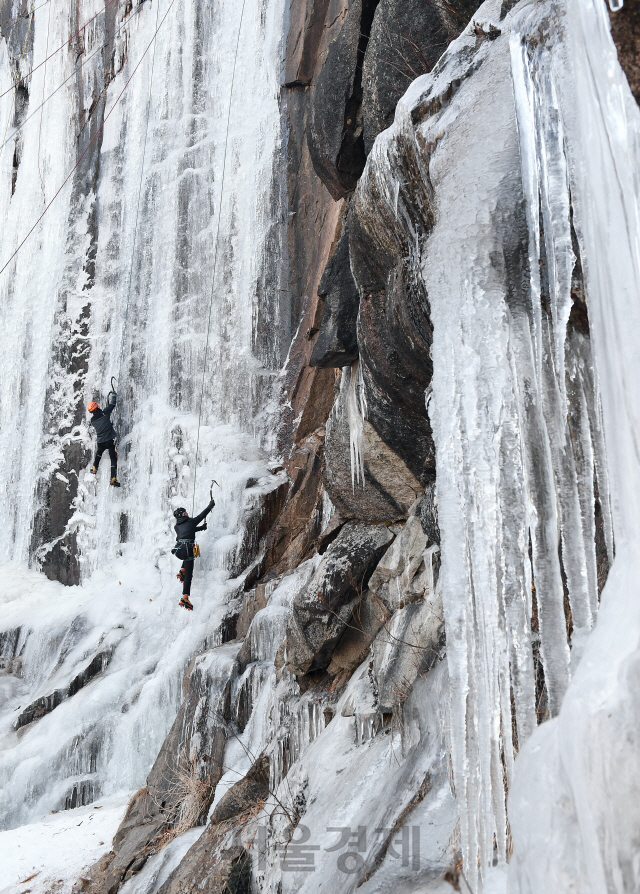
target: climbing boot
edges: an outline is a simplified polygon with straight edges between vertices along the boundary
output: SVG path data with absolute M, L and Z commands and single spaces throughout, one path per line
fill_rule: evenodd
M 94 465 L 93 465 L 90 470 L 91 474 L 96 475 L 97 473 L 97 467 Z
M 178 580 L 182 583 L 184 583 L 185 568 L 181 568 L 177 575 L 176 575 Z
M 193 611 L 193 606 L 190 600 L 188 595 L 184 595 L 179 602 L 179 606 L 183 607 L 189 611 Z
M 119 481 L 118 481 L 116 477 L 112 477 L 114 478 L 111 478 L 110 485 L 116 487 L 120 487 L 121 485 Z

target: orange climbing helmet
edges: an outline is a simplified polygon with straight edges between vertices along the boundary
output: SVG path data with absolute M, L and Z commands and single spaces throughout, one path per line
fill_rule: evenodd
M 87 408 L 88 412 L 92 413 L 99 408 L 98 405 L 95 401 L 91 401 L 88 405 Z

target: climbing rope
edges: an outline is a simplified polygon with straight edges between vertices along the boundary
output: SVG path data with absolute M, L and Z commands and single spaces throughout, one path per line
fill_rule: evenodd
M 36 66 L 23 76 L 19 77 L 14 84 L 0 95 L 1 99 L 3 97 L 13 89 L 17 89 L 18 85 L 32 74 L 59 52 L 63 49 L 89 25 L 109 7 L 116 0 L 108 0 L 105 6 L 72 35 L 65 43 L 52 53 Z M 35 9 L 32 9 L 31 18 L 32 22 Z M 32 26 L 30 21 L 29 29 Z M 29 32 L 27 32 L 27 37 L 25 40 L 26 47 L 26 40 Z
M 122 333 L 120 354 L 118 363 L 117 382 L 119 382 L 124 352 L 126 334 L 129 309 L 133 268 L 137 237 L 140 202 L 141 198 L 146 151 L 148 131 L 155 63 L 155 43 L 152 57 L 151 74 L 149 81 L 149 90 L 146 114 L 145 134 L 143 146 L 137 202 L 130 264 L 125 312 Z M 157 34 L 160 5 L 159 0 L 157 0 L 156 29 Z
M 229 98 L 224 148 L 223 163 L 214 248 L 214 257 L 206 339 L 198 419 L 197 437 L 194 470 L 194 479 L 192 501 L 192 516 L 195 509 L 195 498 L 197 475 L 197 465 L 199 450 L 199 443 L 207 362 L 214 292 L 218 253 L 219 232 L 221 216 L 222 202 L 224 190 L 228 143 L 233 93 L 240 38 L 246 2 L 243 0 L 240 19 L 238 28 Z
M 26 125 L 44 106 L 68 81 L 75 77 L 82 68 L 87 63 L 98 53 L 105 49 L 124 27 L 128 25 L 135 15 L 139 15 L 144 6 L 141 4 L 134 10 L 130 16 L 122 20 L 121 24 L 108 35 L 104 43 L 98 46 L 76 66 L 63 82 L 58 85 L 47 98 L 43 100 L 23 122 L 13 130 L 12 134 L 0 145 L 0 150 L 18 134 Z M 84 131 L 92 119 L 88 118 L 81 133 Z
M 61 185 L 34 224 L 0 270 L 0 276 L 15 257 L 39 224 L 47 212 L 67 183 L 91 147 L 102 131 L 107 121 L 116 107 L 147 53 L 176 0 L 172 0 L 162 20 L 158 26 L 151 40 L 145 49 L 139 60 L 107 115 L 89 143 Z

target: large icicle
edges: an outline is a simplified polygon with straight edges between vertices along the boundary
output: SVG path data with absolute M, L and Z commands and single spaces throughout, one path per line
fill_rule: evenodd
M 558 718 L 542 727 L 530 740 L 517 764 L 515 784 L 509 802 L 515 849 L 509 875 L 509 890 L 515 894 L 574 890 L 589 894 L 639 890 L 638 833 L 640 826 L 640 776 L 638 760 L 640 637 L 640 402 L 637 384 L 640 369 L 640 195 L 637 176 L 640 165 L 640 114 L 618 63 L 603 0 L 570 0 L 555 7 L 559 39 L 553 46 L 553 68 L 558 84 L 570 162 L 572 198 L 585 275 L 585 285 L 600 388 L 611 487 L 616 557 L 603 593 L 597 625 L 585 642 L 581 662 L 566 695 Z M 528 26 L 534 31 L 538 19 L 533 12 Z

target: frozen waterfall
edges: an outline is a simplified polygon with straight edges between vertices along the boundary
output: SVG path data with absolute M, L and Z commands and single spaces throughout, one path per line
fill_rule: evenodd
M 18 1 L 2 5 L 2 17 L 19 22 L 0 44 L 0 215 L 3 221 L 0 267 L 4 265 L 50 202 L 41 221 L 0 277 L 1 324 L 11 343 L 0 359 L 0 429 L 3 590 L 2 650 L 5 666 L 19 655 L 3 698 L 0 765 L 1 823 L 14 826 L 49 810 L 140 785 L 179 706 L 184 665 L 219 625 L 232 592 L 227 582 L 242 548 L 244 513 L 275 480 L 267 464 L 274 420 L 263 411 L 290 342 L 289 308 L 276 277 L 287 265 L 282 244 L 280 74 L 284 3 L 277 0 L 171 2 L 44 4 L 22 18 Z M 204 507 L 213 477 L 220 483 L 193 589 L 203 599 L 198 619 L 179 616 L 171 510 L 179 505 Z M 109 488 L 106 456 L 96 480 L 89 473 L 91 441 L 84 408 L 90 399 L 105 400 L 112 374 L 118 378 L 118 405 L 114 418 L 119 435 L 121 491 Z M 98 695 L 82 690 L 34 727 L 15 732 L 12 724 L 29 703 L 63 692 L 98 654 L 109 678 Z M 59 565 L 69 564 L 68 589 L 35 572 L 52 554 Z M 201 392 L 203 396 L 197 471 L 195 465 Z M 57 197 L 56 193 L 87 148 L 84 157 Z M 210 308 L 211 314 L 206 373 L 204 367 Z M 33 69 L 15 91 L 14 80 Z
M 356 3 L 312 4 L 293 50 L 285 37 L 299 11 L 283 0 L 87 0 L 83 3 L 4 0 L 0 5 L 0 315 L 6 342 L 0 357 L 0 547 L 0 825 L 19 841 L 19 828 L 48 814 L 106 801 L 100 828 L 116 827 L 129 794 L 170 765 L 162 744 L 207 779 L 209 800 L 193 824 L 213 815 L 232 788 L 268 759 L 268 785 L 237 829 L 204 827 L 222 849 L 229 834 L 264 892 L 418 890 L 441 891 L 444 872 L 457 865 L 472 894 L 508 877 L 509 894 L 640 891 L 638 738 L 640 517 L 640 304 L 640 113 L 618 64 L 603 0 L 487 0 L 429 73 L 414 80 L 338 206 L 286 125 L 319 142 L 333 116 L 330 76 L 344 76 L 341 53 L 362 69 L 366 41 Z M 361 353 L 350 368 L 309 366 L 323 308 L 314 302 L 322 268 L 339 241 Z M 123 891 L 152 894 L 197 843 L 200 830 L 179 834 L 171 813 L 151 781 L 131 802 L 133 841 L 155 797 L 157 829 L 138 869 L 123 859 Z M 403 300 L 416 352 L 429 375 L 411 382 L 418 407 L 396 445 L 389 431 L 404 394 L 387 394 L 384 369 L 372 389 L 371 367 L 400 359 L 381 331 Z M 353 587 L 359 600 L 346 588 L 308 641 L 296 618 L 316 609 L 324 573 L 346 580 L 354 553 L 334 554 L 349 526 L 377 529 L 382 545 Z M 178 608 L 172 509 L 202 510 L 212 489 L 216 502 L 195 570 L 192 616 Z M 120 490 L 110 488 L 107 458 L 94 478 L 86 403 L 106 400 L 112 375 L 117 380 Z M 325 842 L 327 832 L 359 830 L 350 869 L 317 844 L 318 872 L 284 871 L 278 852 L 297 848 L 296 827 Z M 288 495 L 261 571 L 246 594 L 241 573 L 257 555 L 261 506 L 281 486 Z M 356 254 L 379 248 L 391 271 L 374 296 L 362 287 Z M 406 483 L 409 499 L 382 518 L 386 501 L 364 503 L 376 485 Z M 345 470 L 345 509 L 329 490 L 327 443 Z M 417 850 L 400 888 L 392 844 L 399 834 Z M 430 464 L 410 470 L 417 436 Z M 335 616 L 352 629 L 322 641 Z M 293 430 L 287 473 L 277 452 Z M 288 221 L 305 206 L 305 224 L 292 234 Z M 66 824 L 49 815 L 38 835 Z M 312 658 L 296 664 L 300 641 Z M 301 91 L 281 102 L 281 86 Z

